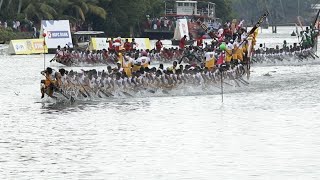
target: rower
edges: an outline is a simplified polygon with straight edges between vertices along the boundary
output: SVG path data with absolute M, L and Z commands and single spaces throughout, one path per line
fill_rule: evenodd
M 133 65 L 132 72 L 136 72 L 140 70 L 141 66 L 141 60 L 142 59 L 138 58 L 137 59 L 133 61 Z
M 63 57 L 63 53 L 61 49 L 61 47 L 62 46 L 58 45 L 56 51 L 56 53 L 55 57 L 59 59 L 61 59 Z
M 109 64 L 109 66 L 107 66 L 107 72 L 105 72 L 109 75 L 112 74 L 112 68 Z
M 66 88 L 67 86 L 67 82 L 68 84 L 67 79 L 66 70 L 62 68 L 63 69 L 59 69 L 59 72 L 61 76 L 60 81 L 61 79 L 61 85 L 59 85 L 63 88 Z
M 50 97 L 57 98 L 53 96 L 53 93 L 55 89 L 59 88 L 59 84 L 56 79 L 60 77 L 59 76 L 52 68 L 48 67 L 47 66 L 46 70 L 40 73 L 46 77 L 46 79 L 41 81 L 41 91 L 42 95 L 41 98 L 44 98 L 44 93 L 47 92 L 47 93 Z
M 156 70 L 158 70 L 162 73 L 163 73 L 164 67 L 164 65 L 163 64 L 159 64 L 159 68 Z
M 170 68 L 169 66 L 167 70 L 172 71 L 174 74 L 176 72 L 177 66 L 177 61 L 173 61 L 173 64 Z
M 141 65 L 141 66 L 145 68 L 149 66 L 150 64 L 150 58 L 148 57 L 148 53 L 145 51 L 144 51 L 140 54 L 142 54 L 142 57 L 140 57 Z

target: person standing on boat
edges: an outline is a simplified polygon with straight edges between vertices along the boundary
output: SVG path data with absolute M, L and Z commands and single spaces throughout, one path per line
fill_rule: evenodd
M 107 42 L 109 45 L 109 51 L 112 50 L 114 50 L 113 43 L 113 38 L 110 38 L 110 40 L 107 40 Z
M 135 40 L 136 39 L 132 38 L 131 46 L 131 50 L 136 50 L 138 45 L 135 41 Z
M 121 64 L 123 69 L 123 73 L 124 71 L 128 77 L 131 77 L 132 76 L 132 72 L 133 60 L 130 56 L 129 52 L 128 54 L 126 54 L 123 56 Z
M 157 54 L 158 53 L 160 53 L 163 46 L 163 45 L 160 39 L 159 38 L 155 45 L 156 47 Z
M 203 46 L 203 38 L 201 35 L 198 39 L 197 37 L 197 46 L 202 48 Z
M 179 47 L 180 49 L 184 49 L 185 48 L 187 36 L 185 34 L 184 37 L 181 38 L 179 43 Z
M 233 60 L 237 60 L 241 62 L 243 61 L 243 49 L 242 45 L 243 45 L 241 42 L 241 37 L 237 37 L 236 42 L 234 42 L 233 47 L 234 45 L 233 56 Z
M 232 52 L 234 48 L 233 43 L 233 39 L 230 39 L 226 47 L 226 57 L 225 62 L 229 64 L 230 64 L 231 61 L 233 56 L 232 55 L 233 53 Z
M 124 49 L 125 47 L 126 52 L 128 52 L 132 50 L 131 43 L 127 40 L 129 39 L 126 39 L 124 45 Z
M 215 64 L 215 52 L 212 51 L 212 49 L 208 49 L 206 53 L 205 54 L 205 66 L 208 70 L 212 70 L 214 68 Z
M 308 47 L 311 47 L 313 43 L 312 42 L 312 34 L 310 29 L 308 28 L 310 27 L 306 27 L 306 31 L 305 31 L 307 39 Z
M 121 39 L 121 37 L 116 37 L 118 38 L 114 41 L 113 46 L 116 52 L 119 52 L 120 48 L 122 44 Z

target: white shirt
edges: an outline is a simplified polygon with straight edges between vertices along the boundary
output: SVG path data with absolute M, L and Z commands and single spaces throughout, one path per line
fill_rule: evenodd
M 237 48 L 242 48 L 243 44 L 244 43 L 240 44 L 242 43 L 236 42 L 233 43 L 234 48 L 237 47 Z M 241 46 L 239 45 L 241 44 Z M 240 46 L 241 47 L 239 47 L 239 46 Z
M 212 52 L 207 52 L 206 51 L 205 56 L 206 61 L 209 61 L 214 60 L 214 54 L 216 53 Z
M 141 65 L 144 65 L 149 63 L 150 62 L 150 58 L 145 56 L 143 56 L 137 59 L 140 59 L 141 63 Z
M 227 50 L 231 50 L 235 47 L 234 46 L 230 41 L 227 45 Z

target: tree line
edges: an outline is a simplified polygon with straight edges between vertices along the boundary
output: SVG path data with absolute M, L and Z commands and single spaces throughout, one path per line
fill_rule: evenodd
M 297 23 L 297 18 L 299 15 L 301 20 L 304 25 L 309 25 L 314 19 L 317 10 L 313 9 L 315 4 L 320 2 L 317 0 L 232 0 L 232 6 L 234 10 L 235 14 L 244 19 L 248 22 L 256 21 L 257 17 L 259 17 L 264 11 L 268 10 L 270 14 L 269 17 L 269 24 L 275 24 L 292 25 L 292 23 Z
M 92 24 L 94 30 L 100 30 L 105 31 L 107 35 L 129 35 L 131 30 L 138 34 L 141 32 L 141 24 L 146 20 L 146 16 L 157 17 L 164 15 L 165 8 L 165 4 L 169 6 L 175 2 L 171 0 L 0 0 L 0 19 L 2 22 L 7 21 L 9 22 L 13 20 L 26 21 L 26 20 L 34 22 L 38 27 L 42 19 L 50 20 L 54 19 L 58 20 L 67 19 L 74 23 Z M 232 17 L 231 0 L 204 0 L 216 3 L 216 12 L 217 16 L 225 20 Z

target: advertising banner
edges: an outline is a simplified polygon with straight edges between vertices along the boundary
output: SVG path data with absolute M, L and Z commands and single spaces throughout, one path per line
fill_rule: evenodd
M 59 44 L 62 48 L 67 45 L 71 47 L 73 47 L 72 39 L 71 34 L 69 20 L 42 20 L 41 23 L 41 28 L 40 35 L 43 39 L 43 33 L 47 34 L 46 35 L 46 37 L 45 37 L 47 45 L 49 49 L 56 49 Z
M 8 52 L 9 50 L 9 54 L 23 55 L 32 54 L 40 54 L 45 52 L 46 54 L 48 51 L 48 50 L 46 46 L 44 46 L 44 40 L 42 39 L 22 39 L 20 40 L 11 40 L 10 42 Z M 45 47 L 45 51 L 44 49 Z

